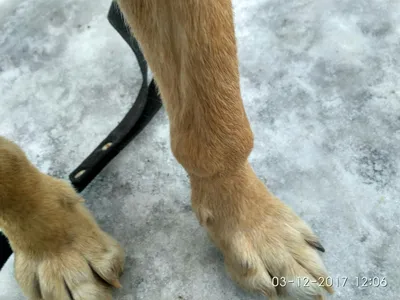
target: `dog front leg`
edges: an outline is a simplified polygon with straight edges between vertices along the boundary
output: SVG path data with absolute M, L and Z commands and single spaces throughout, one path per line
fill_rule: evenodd
M 140 44 L 158 85 L 170 122 L 171 146 L 176 158 L 189 174 L 192 188 L 192 206 L 202 224 L 207 230 L 210 236 L 223 253 L 228 271 L 237 282 L 246 288 L 258 291 L 271 297 L 288 296 L 297 299 L 322 299 L 324 288 L 332 293 L 325 280 L 327 274 L 316 249 L 323 250 L 317 238 L 306 224 L 290 209 L 270 193 L 254 173 L 247 160 L 253 145 L 253 136 L 241 99 L 232 6 L 230 0 L 118 0 L 119 4 L 129 25 Z

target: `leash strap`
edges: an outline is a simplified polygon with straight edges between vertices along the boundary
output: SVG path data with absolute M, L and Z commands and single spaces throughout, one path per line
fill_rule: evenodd
M 108 14 L 108 19 L 110 23 L 127 43 L 133 51 L 136 56 L 142 75 L 142 85 L 134 104 L 122 120 L 82 163 L 70 174 L 69 178 L 72 184 L 78 192 L 82 191 L 101 171 L 131 140 L 139 134 L 155 115 L 162 105 L 154 80 L 151 81 L 150 85 L 147 84 L 147 74 L 148 69 L 147 64 L 136 39 L 132 35 L 123 18 L 123 16 L 116 2 L 113 1 Z

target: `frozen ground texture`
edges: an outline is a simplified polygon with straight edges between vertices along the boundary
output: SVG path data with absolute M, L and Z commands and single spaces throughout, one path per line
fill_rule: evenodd
M 348 277 L 348 282 L 335 287 L 337 292 L 333 299 L 354 300 L 399 300 L 400 288 L 400 206 L 400 89 L 400 1 L 322 0 L 234 0 L 243 98 L 255 135 L 255 148 L 250 158 L 256 171 L 275 194 L 288 204 L 314 228 L 327 250 L 323 257 L 333 279 Z M 128 47 L 106 21 L 110 0 L 19 0 L 0 0 L 0 134 L 15 140 L 42 171 L 64 178 L 81 162 L 118 122 L 131 105 L 140 83 L 140 74 L 134 57 Z M 217 300 L 262 299 L 239 290 L 225 275 L 221 256 L 211 244 L 190 210 L 190 190 L 186 175 L 170 153 L 167 116 L 162 109 L 151 123 L 101 174 L 85 191 L 84 195 L 102 227 L 122 242 L 128 251 L 127 268 L 122 280 L 123 289 L 116 294 L 116 299 L 175 300 Z M 23 300 L 12 276 L 12 259 L 0 275 L 0 300 Z M 387 287 L 357 287 L 355 281 L 358 276 L 387 278 Z

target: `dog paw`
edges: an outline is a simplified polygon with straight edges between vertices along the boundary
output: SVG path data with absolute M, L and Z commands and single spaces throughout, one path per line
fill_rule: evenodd
M 68 183 L 42 173 L 30 163 L 25 154 L 17 145 L 0 136 L 0 226 L 7 237 L 15 253 L 15 259 L 14 263 L 16 279 L 26 296 L 31 300 L 102 300 L 111 299 L 111 287 L 120 287 L 119 278 L 123 270 L 125 256 L 123 250 L 117 241 L 102 231 L 91 214 L 83 204 L 83 200 Z
M 120 288 L 119 278 L 122 274 L 124 262 L 124 254 L 122 249 L 115 240 L 102 232 L 97 232 L 94 234 L 79 236 L 79 231 L 69 243 L 60 249 L 53 251 L 46 251 L 42 253 L 35 253 L 34 247 L 31 252 L 25 252 L 17 251 L 15 254 L 15 272 L 16 278 L 24 293 L 32 300 L 51 300 L 55 299 L 66 300 L 104 300 L 112 299 L 112 287 Z M 82 231 L 87 231 L 89 228 L 82 228 Z
M 246 289 L 262 293 L 271 299 L 287 299 L 322 300 L 326 291 L 333 294 L 333 289 L 329 284 L 327 271 L 317 251 L 325 251 L 315 235 L 311 230 L 292 210 L 271 194 L 268 191 L 249 166 L 245 169 L 230 177 L 208 179 L 192 178 L 192 204 L 200 222 L 207 230 L 210 237 L 222 252 L 227 270 L 233 280 Z
M 112 299 L 112 287 L 120 288 L 119 278 L 122 274 L 124 262 L 124 252 L 118 243 L 112 238 L 95 226 L 90 229 L 91 224 L 83 220 L 74 233 L 66 229 L 65 243 L 60 246 L 54 246 L 50 249 L 38 252 L 33 245 L 31 251 L 15 251 L 15 273 L 17 281 L 26 295 L 32 300 L 104 300 Z

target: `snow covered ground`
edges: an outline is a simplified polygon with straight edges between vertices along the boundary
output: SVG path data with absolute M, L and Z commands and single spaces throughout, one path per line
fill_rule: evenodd
M 323 258 L 333 279 L 336 293 L 331 299 L 354 300 L 398 299 L 400 292 L 400 201 L 400 9 L 400 1 L 390 0 L 236 0 L 234 2 L 243 98 L 255 135 L 255 147 L 250 159 L 256 171 L 274 193 L 287 203 L 313 227 L 327 250 Z M 64 178 L 89 154 L 127 112 L 140 86 L 140 73 L 133 53 L 105 19 L 111 0 L 0 0 L 0 134 L 14 140 L 22 146 L 30 158 L 42 171 Z M 114 160 L 84 192 L 86 200 L 102 227 L 123 243 L 128 253 L 126 272 L 122 279 L 123 289 L 114 294 L 117 300 L 175 300 L 218 300 L 263 299 L 238 289 L 225 274 L 221 256 L 207 238 L 190 209 L 190 187 L 185 173 L 172 156 L 169 146 L 168 120 L 162 109 L 147 128 Z M 12 258 L 0 274 L 0 300 L 24 300 L 12 276 Z M 386 287 L 362 286 L 362 277 L 387 279 Z

